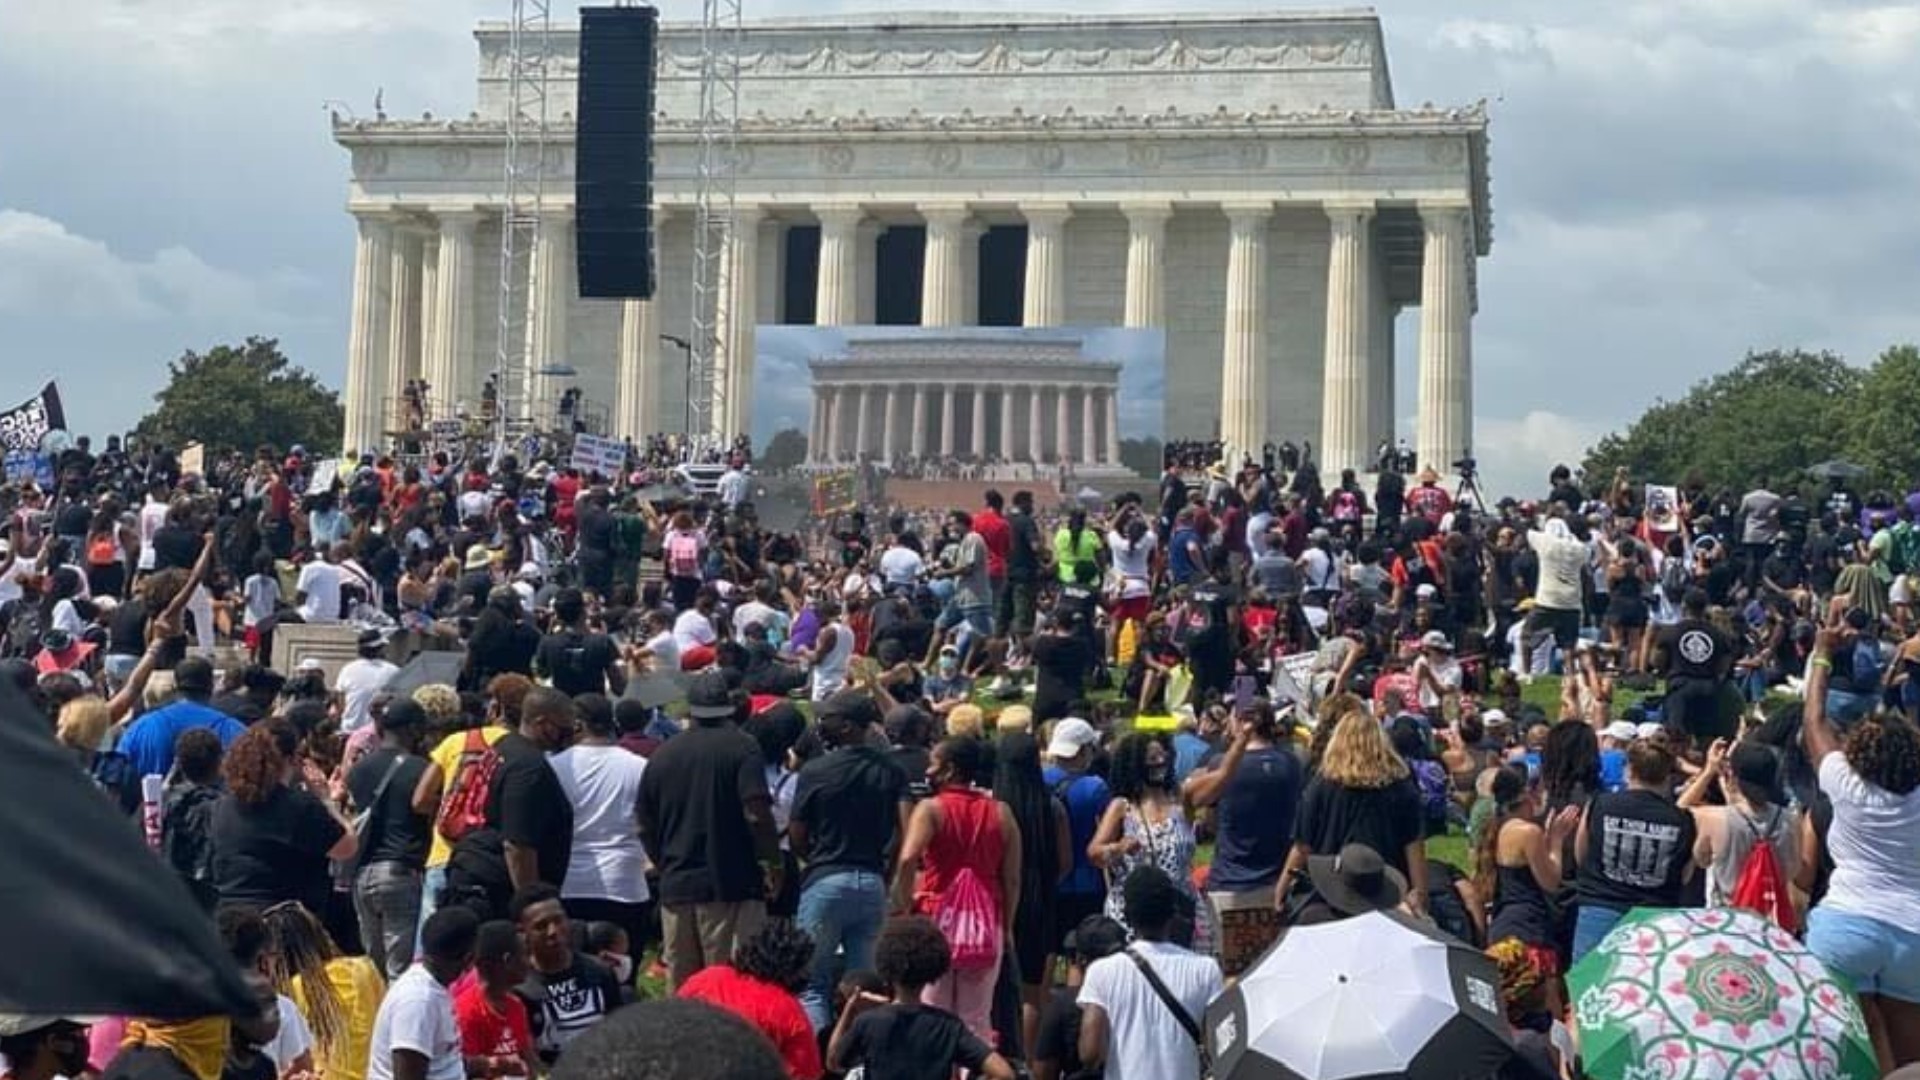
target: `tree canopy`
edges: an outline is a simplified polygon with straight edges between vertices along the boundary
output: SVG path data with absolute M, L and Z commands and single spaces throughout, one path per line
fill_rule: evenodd
M 137 430 L 142 439 L 177 447 L 198 441 L 212 452 L 252 449 L 264 444 L 283 449 L 298 444 L 333 451 L 343 437 L 344 413 L 338 393 L 321 385 L 313 375 L 295 365 L 281 352 L 276 338 L 249 337 L 242 346 L 219 345 L 204 353 L 189 351 L 169 365 L 169 383 L 155 395 L 156 408 L 140 421 Z
M 760 454 L 758 464 L 762 469 L 772 472 L 784 471 L 802 464 L 806 459 L 808 448 L 807 435 L 795 428 L 786 428 L 775 433 Z
M 1862 371 L 1829 352 L 1772 351 L 1749 354 L 1738 366 L 1696 384 L 1678 401 L 1659 400 L 1623 431 L 1608 434 L 1589 450 L 1584 466 L 1589 477 L 1605 476 L 1621 465 L 1636 479 L 1674 484 L 1694 475 L 1710 487 L 1744 490 L 1762 482 L 1782 489 L 1800 483 L 1810 465 L 1843 458 L 1874 470 L 1876 480 L 1900 485 L 1920 477 L 1920 447 L 1913 438 L 1913 406 L 1920 397 L 1920 356 L 1909 346 L 1888 351 L 1871 369 Z

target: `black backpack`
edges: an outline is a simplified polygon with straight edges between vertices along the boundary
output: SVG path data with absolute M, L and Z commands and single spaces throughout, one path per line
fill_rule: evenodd
M 39 652 L 41 640 L 46 630 L 45 618 L 38 604 L 22 599 L 13 602 L 11 613 L 6 620 L 6 656 L 30 658 Z

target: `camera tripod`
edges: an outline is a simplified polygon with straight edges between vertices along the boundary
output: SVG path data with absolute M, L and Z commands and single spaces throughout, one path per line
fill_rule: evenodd
M 1467 496 L 1471 495 L 1475 511 L 1485 513 L 1489 508 L 1478 482 L 1477 469 L 1464 469 L 1459 471 L 1454 491 L 1454 502 L 1457 509 Z

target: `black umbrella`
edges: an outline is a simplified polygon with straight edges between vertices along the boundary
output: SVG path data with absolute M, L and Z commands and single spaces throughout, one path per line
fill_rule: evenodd
M 8 800 L 7 836 L 0 853 L 0 1010 L 45 1015 L 130 1015 L 170 1019 L 252 1012 L 258 1006 L 210 921 L 175 874 L 146 847 L 137 828 L 91 782 L 51 736 L 46 721 L 11 685 L 0 686 L 0 789 Z
M 1395 912 L 1372 912 L 1355 918 L 1288 930 L 1237 984 L 1214 1001 L 1207 1010 L 1206 1036 L 1214 1057 L 1214 1080 L 1355 1080 L 1391 1077 L 1403 1080 L 1457 1080 L 1492 1076 L 1513 1056 L 1513 1040 L 1501 1003 L 1498 972 L 1487 957 L 1427 924 Z

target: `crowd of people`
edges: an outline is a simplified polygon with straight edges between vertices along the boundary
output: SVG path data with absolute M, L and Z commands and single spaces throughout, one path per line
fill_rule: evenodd
M 1434 471 L 1322 483 L 1307 453 L 1280 448 L 1233 471 L 1204 444 L 1173 446 L 1157 491 L 1089 507 L 1015 491 L 940 514 L 846 514 L 782 534 L 762 528 L 741 482 L 712 497 L 683 497 L 541 461 L 360 458 L 328 474 L 300 447 L 221 459 L 189 474 L 172 455 L 78 442 L 50 490 L 10 484 L 0 582 L 0 671 L 197 900 L 259 989 L 260 1015 L 179 1021 L 0 1017 L 0 1049 L 13 1076 L 443 1079 L 540 1075 L 1012 1077 L 1198 1080 L 1194 1022 L 1284 929 L 1398 909 L 1489 952 L 1499 963 L 1517 1054 L 1504 1076 L 1581 1076 L 1562 978 L 1635 907 L 1758 906 L 1858 990 L 1885 1068 L 1920 1060 L 1920 496 L 1859 498 L 1848 489 L 1717 492 L 1691 481 L 1654 507 L 1624 473 L 1595 488 L 1560 467 L 1539 500 L 1461 501 Z M 274 666 L 274 632 L 290 625 L 349 627 L 357 659 Z M 457 654 L 458 676 L 402 688 L 400 643 Z M 1431 840 L 1464 835 L 1468 859 L 1429 857 Z M 632 471 L 677 451 L 655 439 Z

